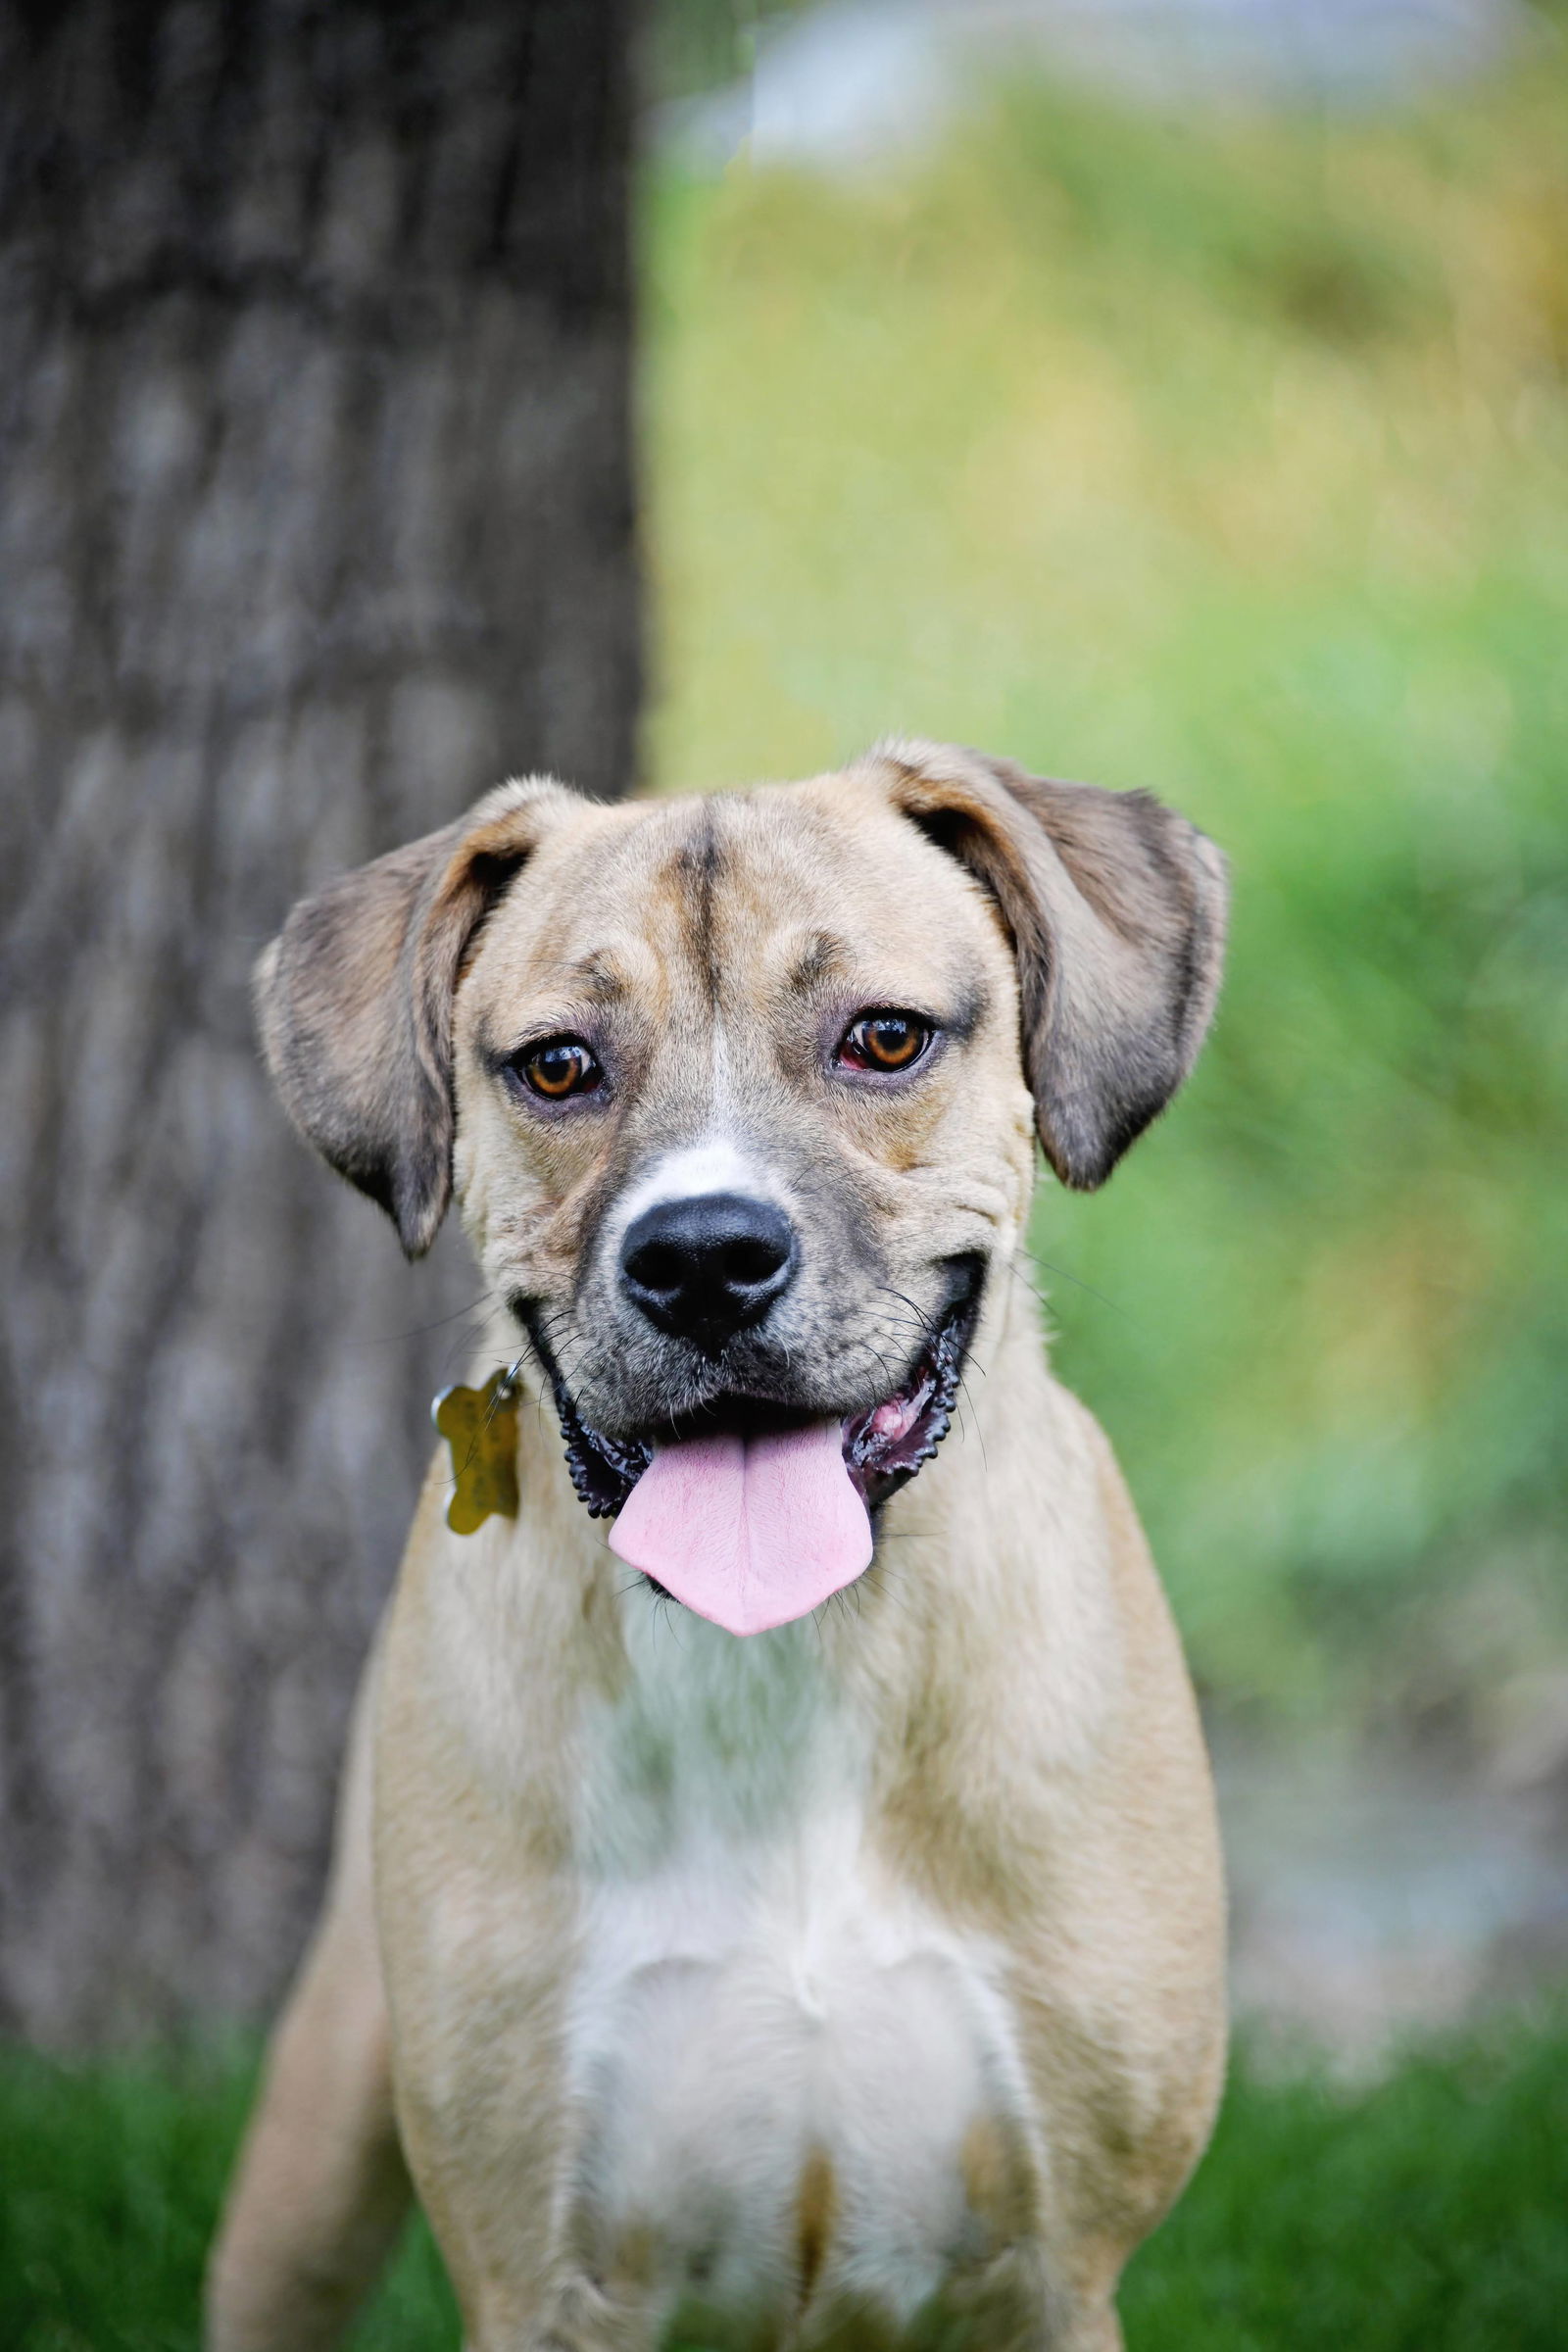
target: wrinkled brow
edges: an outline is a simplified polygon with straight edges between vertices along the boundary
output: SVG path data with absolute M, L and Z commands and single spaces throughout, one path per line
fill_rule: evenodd
M 586 1009 L 620 1002 L 632 993 L 633 982 L 611 951 L 593 951 L 580 957 L 552 966 L 548 1005 L 540 1008 L 541 1014 L 568 1023 L 576 1007 Z M 476 1030 L 476 1044 L 482 1059 L 497 1067 L 517 1048 L 515 1031 L 502 1043 L 487 1013 L 480 1012 Z
M 799 993 L 810 992 L 825 980 L 845 973 L 853 968 L 853 952 L 848 942 L 830 932 L 818 931 L 806 936 L 796 950 L 786 975 L 786 985 Z
M 594 1003 L 609 1003 L 624 997 L 630 992 L 633 982 L 610 951 L 592 951 L 574 961 L 561 966 L 557 977 L 568 993 L 578 993 Z

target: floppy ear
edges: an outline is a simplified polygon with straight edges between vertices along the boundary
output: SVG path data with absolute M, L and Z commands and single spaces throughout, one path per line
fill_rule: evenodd
M 1228 895 L 1224 860 L 1206 837 L 1145 791 L 1119 793 L 1032 777 L 1015 765 L 949 746 L 895 740 L 874 754 L 891 769 L 895 804 L 972 872 L 993 898 L 1013 940 L 1019 970 L 1024 1060 L 1046 1156 L 1064 1184 L 1089 1190 L 1102 1183 L 1126 1149 L 1166 1103 L 1191 1068 L 1212 1014 L 1220 976 Z
M 444 1215 L 451 1192 L 454 1128 L 452 1015 L 456 988 L 480 927 L 530 854 L 552 816 L 576 799 L 559 784 L 535 780 L 500 786 L 452 824 L 329 883 L 292 909 L 282 931 L 259 958 L 253 985 L 266 1063 L 291 1121 L 328 1162 L 389 1212 L 410 1258 L 428 1250 Z

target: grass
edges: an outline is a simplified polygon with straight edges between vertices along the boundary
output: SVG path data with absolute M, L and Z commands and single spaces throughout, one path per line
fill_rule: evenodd
M 1568 1383 L 1568 82 L 1559 46 L 1528 69 L 1388 117 L 1134 112 L 1046 89 L 1015 89 L 938 155 L 869 181 L 733 170 L 715 185 L 653 173 L 643 215 L 649 528 L 660 638 L 648 761 L 659 784 L 704 786 L 813 770 L 890 729 L 962 739 L 1114 786 L 1152 785 L 1206 825 L 1233 858 L 1237 908 L 1228 992 L 1216 1035 L 1186 1099 L 1095 1200 L 1043 1192 L 1035 1236 L 1067 1377 L 1102 1412 L 1132 1473 L 1200 1677 L 1221 1703 L 1276 1721 L 1507 1710 L 1506 1687 L 1568 1632 L 1562 1398 Z
M 1132 2352 L 1319 2352 L 1342 2345 L 1371 2352 L 1556 2352 L 1568 2304 L 1568 2024 L 1506 2025 L 1413 2055 L 1376 2086 L 1346 2089 L 1305 2064 L 1286 2079 L 1239 2062 L 1213 2145 L 1186 2198 L 1131 2265 L 1121 2301 Z M 0 2058 L 0 2337 L 9 2352 L 184 2352 L 196 2346 L 200 2265 L 252 2081 L 249 2064 L 206 2058 L 63 2067 L 31 2053 Z M 457 2352 L 457 2321 L 438 2260 L 422 2226 L 411 2233 L 392 2276 L 355 2338 L 355 2352 Z
M 1121 2301 L 1131 2352 L 1322 2352 L 1331 2346 L 1369 2352 L 1541 2352 L 1561 2343 L 1568 2277 L 1568 2035 L 1495 2027 L 1475 2039 L 1413 2055 L 1377 2086 L 1347 2093 L 1307 2068 L 1284 2082 L 1238 2069 L 1213 2144 L 1186 2199 L 1131 2265 Z
M 201 2276 L 225 2179 L 255 2087 L 255 2064 L 243 2056 L 161 2055 L 64 2065 L 27 2050 L 0 2053 L 0 2342 L 7 2352 L 185 2352 L 198 2346 Z M 427 2352 L 459 2342 L 455 2305 L 428 2233 L 421 2225 L 411 2232 L 386 2282 L 353 2339 L 354 2352 Z

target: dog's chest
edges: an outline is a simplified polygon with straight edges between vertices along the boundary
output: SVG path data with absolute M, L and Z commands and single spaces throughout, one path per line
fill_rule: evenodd
M 1029 2161 L 1013 2034 L 993 1953 L 901 1890 L 867 1850 L 864 1835 L 869 1738 L 831 1689 L 810 1621 L 741 1642 L 692 1617 L 656 1612 L 640 1590 L 624 1596 L 631 1683 L 591 1725 L 578 1834 L 585 1890 L 579 1963 L 570 2005 L 570 2076 L 581 2126 L 576 2223 L 594 2244 L 593 2268 L 618 2290 L 742 2314 L 822 2298 L 867 2298 L 904 2321 L 953 2273 L 994 2251 L 994 2219 L 976 2204 L 975 2180 Z

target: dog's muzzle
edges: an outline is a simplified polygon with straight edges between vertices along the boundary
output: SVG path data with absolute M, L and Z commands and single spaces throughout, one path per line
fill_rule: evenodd
M 584 1420 L 545 1339 L 538 1313 L 516 1304 L 555 1397 L 574 1488 L 592 1516 L 616 1519 L 610 1546 L 662 1590 L 736 1634 L 765 1630 L 808 1613 L 860 1575 L 873 1556 L 872 1515 L 933 1456 L 950 1428 L 986 1272 L 983 1258 L 969 1255 L 948 1262 L 948 1298 L 897 1390 L 857 1413 L 825 1413 L 808 1396 L 720 1391 L 697 1411 L 626 1440 L 612 1439 Z M 795 1277 L 799 1248 L 782 1212 L 736 1195 L 712 1195 L 646 1210 L 628 1229 L 619 1258 L 623 1287 L 657 1328 L 717 1361 L 727 1338 L 761 1321 Z

